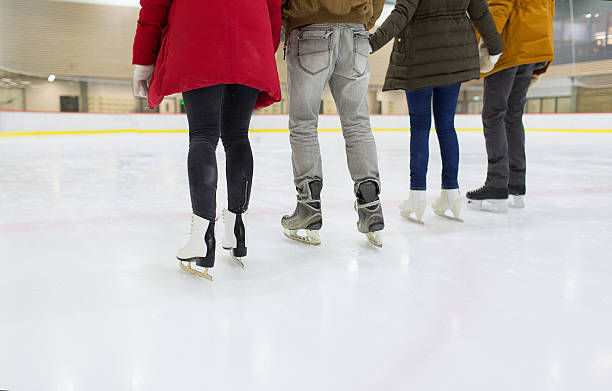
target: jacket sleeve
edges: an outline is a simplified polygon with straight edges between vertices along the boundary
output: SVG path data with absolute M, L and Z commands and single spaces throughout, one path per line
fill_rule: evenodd
M 393 38 L 400 34 L 412 18 L 419 4 L 420 0 L 397 0 L 396 6 L 390 15 L 383 23 L 379 29 L 374 33 L 370 40 L 370 42 L 373 52 L 377 51 Z
M 385 0 L 373 0 L 373 15 L 368 22 L 366 29 L 369 30 L 374 27 L 376 22 L 381 15 L 385 2 Z
M 482 37 L 490 55 L 496 55 L 502 53 L 503 49 L 503 43 L 500 35 L 497 30 L 496 26 L 488 6 L 486 0 L 470 0 L 470 4 L 468 10 L 469 17 L 479 33 Z
M 516 0 L 489 0 L 489 8 L 498 31 L 500 33 L 502 32 L 515 5 Z
M 155 63 L 161 44 L 162 32 L 168 21 L 169 10 L 173 0 L 140 0 L 141 7 L 133 48 L 133 64 L 140 65 L 150 65 Z
M 274 48 L 274 52 L 277 51 L 280 44 L 280 39 L 282 23 L 281 6 L 281 0 L 267 0 L 268 4 L 268 8 L 272 30 L 272 36 Z

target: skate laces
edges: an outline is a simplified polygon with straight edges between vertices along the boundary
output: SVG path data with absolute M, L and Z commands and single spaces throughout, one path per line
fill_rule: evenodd
M 380 205 L 381 201 L 380 200 L 376 200 L 368 203 L 363 204 L 359 204 L 358 200 L 356 200 L 354 204 L 355 211 L 357 211 L 360 209 L 364 209 Z
M 313 207 L 312 203 L 321 203 L 321 200 L 317 200 L 310 198 L 304 199 L 300 199 L 298 196 L 297 201 L 298 204 L 306 205 L 310 207 Z
M 473 193 L 478 193 L 482 192 L 486 190 L 486 185 L 481 186 L 480 188 L 473 190 L 468 193 L 470 193 L 475 194 Z

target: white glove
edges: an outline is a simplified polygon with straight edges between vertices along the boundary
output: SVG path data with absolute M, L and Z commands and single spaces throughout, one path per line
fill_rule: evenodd
M 538 83 L 540 80 L 540 75 L 532 75 L 529 88 L 530 87 L 531 87 Z
M 500 57 L 502 53 L 495 55 L 490 55 L 488 49 L 482 39 L 479 44 L 480 71 L 480 73 L 487 73 L 493 70 Z
M 153 75 L 155 66 L 153 65 L 145 65 L 147 66 L 139 65 L 135 65 L 133 77 L 133 92 L 135 97 L 148 98 L 148 83 L 152 75 Z

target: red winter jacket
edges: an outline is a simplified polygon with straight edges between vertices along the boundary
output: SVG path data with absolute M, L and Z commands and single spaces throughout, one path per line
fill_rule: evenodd
M 275 57 L 280 42 L 281 18 L 281 0 L 141 0 L 141 8 L 133 49 L 133 64 L 144 65 L 155 64 L 155 71 L 150 83 L 148 101 L 151 108 L 158 106 L 166 95 L 219 84 L 240 84 L 255 88 L 261 91 L 255 108 L 261 108 L 282 100 Z

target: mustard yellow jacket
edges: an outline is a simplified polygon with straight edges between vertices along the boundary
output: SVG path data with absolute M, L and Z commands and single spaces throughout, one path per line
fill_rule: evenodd
M 555 12 L 555 0 L 488 0 L 489 8 L 498 30 L 502 36 L 504 51 L 496 66 L 490 73 L 482 75 L 482 78 L 499 71 L 512 67 L 527 64 L 545 62 L 547 66 L 537 70 L 535 74 L 541 74 L 546 72 L 550 63 L 554 60 L 553 37 L 553 20 Z

